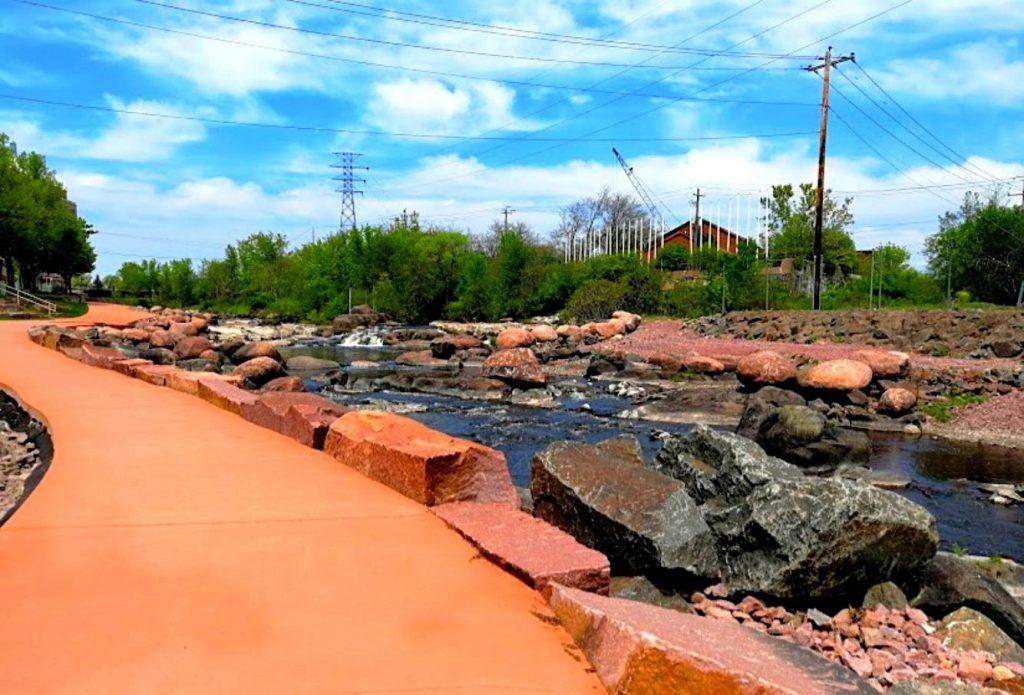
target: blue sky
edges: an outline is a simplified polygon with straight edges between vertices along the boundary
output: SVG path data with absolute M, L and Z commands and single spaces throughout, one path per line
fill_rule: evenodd
M 610 152 L 616 144 L 657 196 L 669 222 L 689 217 L 693 188 L 708 190 L 705 212 L 744 229 L 752 196 L 776 183 L 811 181 L 815 173 L 820 79 L 799 69 L 808 60 L 777 56 L 821 54 L 830 42 L 838 54 L 852 51 L 886 96 L 850 63 L 836 76 L 830 137 L 829 187 L 853 193 L 858 246 L 894 240 L 918 252 L 938 213 L 953 206 L 969 186 L 984 192 L 1024 172 L 1024 57 L 1024 3 L 1019 0 L 911 0 L 762 0 L 518 0 L 465 2 L 300 0 L 209 2 L 190 0 L 40 0 L 50 7 L 0 0 L 0 95 L 115 109 L 103 111 L 0 98 L 0 127 L 22 146 L 45 153 L 89 221 L 96 225 L 101 274 L 139 256 L 204 258 L 218 255 L 225 245 L 256 230 L 276 230 L 297 244 L 337 227 L 339 199 L 332 189 L 332 150 L 358 150 L 371 170 L 357 209 L 361 221 L 375 223 L 408 208 L 433 223 L 482 232 L 507 204 L 543 234 L 556 227 L 559 207 L 606 187 L 629 192 L 629 184 Z M 324 130 L 243 127 L 116 113 L 124 110 Z M 482 136 L 511 139 L 463 142 L 438 136 Z M 929 131 L 921 131 L 900 106 Z

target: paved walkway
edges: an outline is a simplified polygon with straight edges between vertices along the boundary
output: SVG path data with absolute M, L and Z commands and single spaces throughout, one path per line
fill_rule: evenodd
M 541 597 L 476 555 L 473 549 L 422 507 L 299 444 L 186 395 L 81 364 L 29 342 L 25 322 L 0 322 L 0 380 L 49 423 L 57 454 L 41 484 L 0 533 L 0 693 L 401 693 L 600 692 L 600 685 L 562 628 L 551 625 Z M 97 305 L 87 317 L 113 323 L 137 317 L 130 309 Z

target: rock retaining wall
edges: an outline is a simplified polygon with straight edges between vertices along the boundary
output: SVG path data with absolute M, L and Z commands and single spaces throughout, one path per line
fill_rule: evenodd
M 686 326 L 703 336 L 804 343 L 821 341 L 885 346 L 889 348 L 942 357 L 1016 358 L 1024 356 L 1024 311 L 1017 310 L 969 311 L 911 311 L 887 310 L 878 311 L 811 312 L 807 311 L 751 312 L 733 312 L 720 316 L 705 317 L 688 322 Z

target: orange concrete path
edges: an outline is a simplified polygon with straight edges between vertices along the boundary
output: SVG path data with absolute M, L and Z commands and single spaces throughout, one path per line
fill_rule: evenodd
M 48 421 L 57 455 L 39 487 L 0 532 L 0 693 L 497 693 L 506 692 L 595 693 L 602 689 L 564 630 L 549 623 L 550 614 L 539 595 L 486 561 L 424 508 L 291 440 L 258 427 L 191 396 L 81 364 L 28 341 L 25 322 L 0 322 L 0 383 Z M 138 317 L 125 307 L 95 306 L 86 318 L 114 323 Z

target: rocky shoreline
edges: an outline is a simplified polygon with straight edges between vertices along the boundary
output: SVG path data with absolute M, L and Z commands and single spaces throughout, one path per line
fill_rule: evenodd
M 906 682 L 1018 687 L 1024 675 L 1017 650 L 1024 639 L 1024 607 L 994 578 L 964 558 L 938 553 L 936 521 L 924 508 L 886 489 L 899 481 L 873 479 L 861 464 L 872 446 L 858 427 L 875 426 L 919 432 L 922 423 L 905 353 L 871 349 L 849 358 L 813 361 L 769 350 L 720 359 L 698 353 L 635 356 L 623 348 L 640 325 L 639 317 L 621 314 L 599 324 L 510 326 L 402 328 L 364 309 L 342 318 L 332 339 L 304 327 L 221 326 L 214 317 L 171 310 L 123 327 L 33 328 L 32 339 L 92 366 L 104 367 L 192 394 L 311 446 L 429 506 L 494 561 L 549 595 L 555 610 L 581 609 L 590 599 L 550 588 L 553 581 L 653 604 L 808 648 L 879 690 L 898 689 Z M 637 441 L 615 437 L 596 446 L 556 441 L 534 458 L 529 496 L 516 495 L 501 452 L 436 432 L 394 414 L 354 411 L 308 392 L 308 387 L 369 392 L 384 387 L 544 407 L 571 382 L 583 378 L 637 404 L 623 419 L 664 407 L 663 414 L 710 412 L 737 425 L 741 436 L 698 426 L 686 436 L 664 435 L 659 453 L 648 459 Z M 389 344 L 400 367 L 381 375 L 379 365 L 282 354 L 288 343 L 334 339 L 335 334 Z M 423 459 L 416 443 L 430 441 L 450 453 L 451 462 L 422 482 L 397 469 Z M 580 566 L 544 563 L 546 553 L 579 558 Z M 626 604 L 598 602 L 586 610 L 614 612 Z M 537 540 L 508 544 L 505 533 Z
M 31 493 L 45 474 L 53 455 L 52 441 L 45 425 L 28 413 L 14 397 L 0 390 L 0 526 L 8 519 Z

